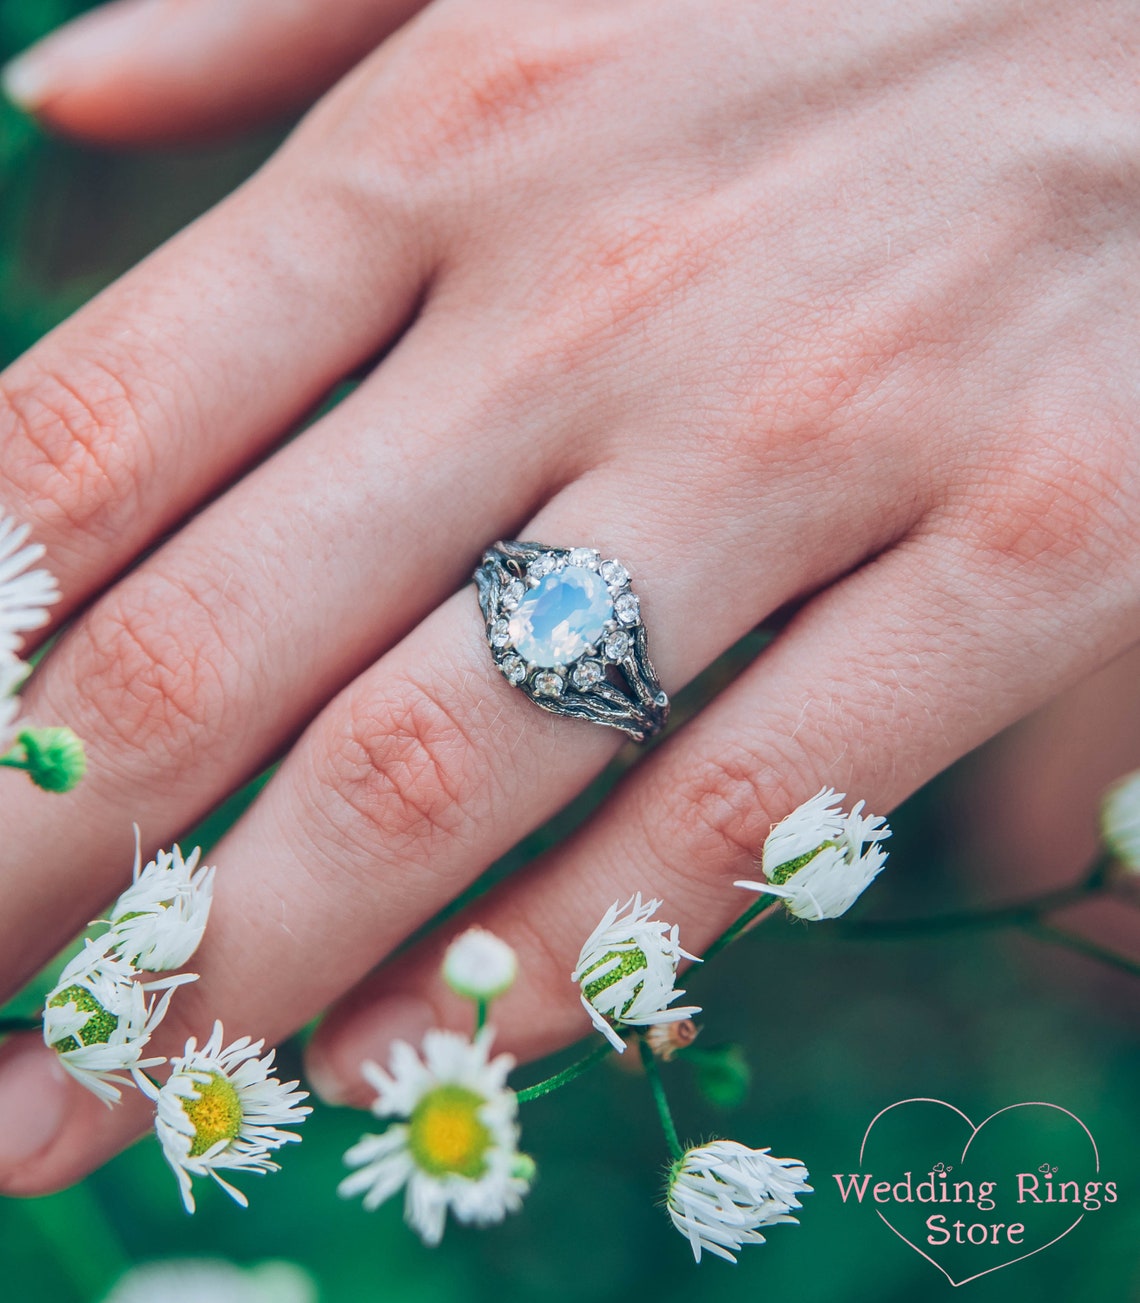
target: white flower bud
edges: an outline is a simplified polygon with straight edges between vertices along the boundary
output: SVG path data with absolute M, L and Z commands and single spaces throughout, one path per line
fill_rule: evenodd
M 1101 826 L 1104 843 L 1120 863 L 1133 873 L 1140 873 L 1140 771 L 1136 771 L 1119 780 L 1105 795 L 1101 810 Z
M 766 1242 L 759 1229 L 782 1223 L 797 1223 L 790 1210 L 800 1208 L 799 1195 L 810 1192 L 807 1169 L 797 1160 L 771 1158 L 769 1150 L 753 1150 L 733 1140 L 715 1140 L 704 1146 L 691 1148 L 675 1163 L 670 1175 L 667 1197 L 667 1210 L 676 1229 L 688 1239 L 698 1263 L 703 1249 L 735 1263 L 735 1253 L 744 1245 Z
M 502 995 L 513 985 L 517 972 L 517 956 L 509 945 L 488 930 L 476 926 L 470 928 L 450 943 L 445 955 L 442 966 L 442 976 L 454 992 L 468 999 L 487 1002 Z
M 844 813 L 839 803 L 844 799 L 842 794 L 826 787 L 773 827 L 764 845 L 761 864 L 765 881 L 737 881 L 737 886 L 784 898 L 789 913 L 813 921 L 836 917 L 846 912 L 885 865 L 887 856 L 879 844 L 892 834 L 883 817 L 862 815 L 864 803 L 860 800 L 848 815 Z

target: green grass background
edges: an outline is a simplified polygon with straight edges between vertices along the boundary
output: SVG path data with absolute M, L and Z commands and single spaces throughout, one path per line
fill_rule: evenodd
M 1122 1198 L 1047 1252 L 962 1288 L 971 1303 L 1018 1300 L 1106 1303 L 1140 1298 L 1137 1092 L 1140 1072 L 1133 1025 L 1137 986 L 1086 961 L 1002 932 L 872 944 L 841 938 L 836 928 L 793 926 L 773 921 L 691 980 L 690 991 L 708 1011 L 704 1041 L 739 1040 L 753 1068 L 753 1085 L 742 1104 L 721 1111 L 698 1094 L 690 1067 L 667 1072 L 681 1131 L 690 1139 L 722 1134 L 804 1159 L 816 1179 L 799 1227 L 776 1227 L 767 1245 L 745 1251 L 737 1268 L 709 1259 L 698 1269 L 658 1206 L 665 1151 L 643 1079 L 608 1067 L 524 1111 L 525 1145 L 539 1160 L 540 1177 L 522 1215 L 484 1233 L 451 1226 L 439 1251 L 426 1251 L 402 1225 L 396 1203 L 370 1216 L 334 1197 L 343 1151 L 367 1124 L 363 1116 L 322 1109 L 305 1125 L 305 1144 L 285 1152 L 280 1176 L 245 1182 L 253 1205 L 243 1212 L 214 1190 L 202 1189 L 198 1216 L 186 1218 L 155 1142 L 143 1142 L 74 1189 L 43 1200 L 0 1202 L 0 1300 L 24 1303 L 95 1303 L 132 1262 L 177 1255 L 219 1255 L 243 1262 L 278 1257 L 300 1262 L 316 1277 L 324 1303 L 402 1300 L 426 1303 L 716 1298 L 781 1303 L 893 1303 L 959 1297 L 943 1279 L 864 1211 L 841 1207 L 828 1173 L 853 1169 L 865 1124 L 884 1105 L 911 1095 L 942 1096 L 976 1117 L 1022 1099 L 1044 1099 L 1069 1107 L 1090 1122 Z M 13 109 L 0 106 L 0 362 L 8 363 L 77 305 L 243 178 L 273 145 L 271 136 L 211 150 L 130 154 L 83 148 L 47 138 Z M 919 794 L 897 815 L 891 867 L 861 912 L 916 912 L 961 906 L 977 888 L 965 889 L 946 796 L 952 777 Z M 0 0 L 0 56 L 7 57 L 82 6 L 59 0 Z M 596 784 L 580 806 L 520 847 L 497 871 L 516 871 L 602 796 L 613 776 Z M 240 801 L 211 822 L 208 839 L 224 828 Z M 286 1045 L 285 1066 L 298 1066 L 297 1046 Z

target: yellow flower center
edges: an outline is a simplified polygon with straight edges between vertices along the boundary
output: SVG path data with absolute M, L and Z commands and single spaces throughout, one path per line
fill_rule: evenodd
M 219 1073 L 212 1073 L 207 1083 L 195 1083 L 199 1098 L 182 1100 L 182 1107 L 195 1130 L 189 1156 L 198 1157 L 223 1140 L 228 1142 L 238 1138 L 244 1116 L 239 1093 L 227 1077 Z
M 486 1102 L 484 1097 L 462 1086 L 444 1084 L 429 1092 L 418 1103 L 411 1116 L 409 1126 L 409 1149 L 420 1168 L 433 1175 L 455 1174 L 476 1179 L 486 1170 L 485 1155 L 492 1142 L 490 1132 L 478 1116 L 478 1111 Z
M 50 1007 L 61 1007 L 70 1003 L 75 1005 L 80 1011 L 92 1014 L 76 1035 L 69 1035 L 54 1043 L 53 1047 L 60 1053 L 67 1053 L 83 1046 L 107 1043 L 120 1022 L 118 1016 L 106 1010 L 86 988 L 78 985 L 72 985 L 59 992 L 48 1001 Z

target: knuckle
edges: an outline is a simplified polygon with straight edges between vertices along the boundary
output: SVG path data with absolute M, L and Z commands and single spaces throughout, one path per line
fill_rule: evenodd
M 469 825 L 472 801 L 479 779 L 471 758 L 474 749 L 461 721 L 461 707 L 447 687 L 428 692 L 417 684 L 403 683 L 397 689 L 388 683 L 379 691 L 361 693 L 349 706 L 347 722 L 334 730 L 316 762 L 320 807 L 338 837 L 347 837 L 374 853 L 379 841 L 396 857 L 415 851 L 420 862 L 432 848 L 460 836 Z
M 139 492 L 149 454 L 138 397 L 112 367 L 91 360 L 72 377 L 36 368 L 28 378 L 0 383 L 0 441 L 5 449 L 5 485 L 22 500 L 23 508 L 51 533 L 73 533 L 103 541 L 114 536 L 126 519 L 137 511 Z
M 714 750 L 707 747 L 687 760 L 677 782 L 670 787 L 670 801 L 662 802 L 659 794 L 643 820 L 655 855 L 677 872 L 692 874 L 695 870 L 706 887 L 716 874 L 746 870 L 755 858 L 772 821 L 772 813 L 790 810 L 812 788 L 812 777 L 792 761 L 767 748 L 763 758 L 751 747 L 723 742 Z
M 138 579 L 112 591 L 101 607 L 72 634 L 68 649 L 70 672 L 81 689 L 78 730 L 112 752 L 109 763 L 151 783 L 159 776 L 165 782 L 193 772 L 200 751 L 226 718 L 230 694 L 226 687 L 230 657 L 224 637 L 209 606 L 190 589 L 170 579 L 152 576 Z
M 1128 504 L 1124 490 L 1131 474 L 1126 455 L 1132 440 L 1108 437 L 1071 439 L 1054 433 L 1035 442 L 1031 450 L 1011 449 L 987 467 L 973 512 L 975 541 L 982 556 L 1002 568 L 1046 564 L 1080 568 L 1108 566 L 1133 527 L 1135 503 Z
M 505 32 L 500 23 L 474 11 L 464 15 L 449 11 L 444 21 L 426 20 L 396 49 L 379 53 L 376 74 L 358 80 L 339 109 L 338 127 L 343 128 L 366 158 L 388 158 L 409 181 L 445 178 L 476 156 L 524 146 L 529 123 L 547 118 L 550 107 L 588 76 L 598 61 L 597 42 L 583 23 L 573 35 L 564 27 L 527 15 L 513 32 Z

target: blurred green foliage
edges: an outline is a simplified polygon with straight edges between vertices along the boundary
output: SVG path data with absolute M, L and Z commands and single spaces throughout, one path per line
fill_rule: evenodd
M 441 1250 L 428 1252 L 404 1229 L 395 1203 L 371 1215 L 334 1197 L 343 1151 L 369 1123 L 360 1115 L 321 1108 L 305 1127 L 305 1144 L 285 1152 L 280 1176 L 246 1183 L 253 1205 L 243 1212 L 218 1192 L 203 1189 L 198 1216 L 187 1219 L 155 1144 L 143 1142 L 74 1189 L 43 1200 L 0 1203 L 0 1299 L 30 1303 L 96 1303 L 130 1262 L 203 1253 L 245 1261 L 282 1257 L 303 1263 L 319 1281 L 323 1303 L 406 1300 L 422 1303 L 561 1302 L 700 1298 L 781 1303 L 907 1303 L 952 1297 L 951 1286 L 864 1210 L 841 1206 L 829 1173 L 854 1170 L 863 1130 L 878 1109 L 911 1095 L 944 1097 L 977 1117 L 1022 1099 L 1044 1099 L 1069 1107 L 1089 1121 L 1123 1197 L 1048 1251 L 967 1286 L 972 1303 L 1105 1303 L 1139 1298 L 1140 1194 L 1136 1181 L 1138 1055 L 1128 1016 L 1136 988 L 1086 961 L 1001 932 L 874 944 L 842 939 L 834 929 L 790 925 L 781 916 L 750 936 L 686 984 L 707 1012 L 704 1043 L 737 1042 L 752 1076 L 731 1056 L 716 1073 L 679 1062 L 664 1069 L 684 1138 L 723 1134 L 805 1160 L 816 1183 L 798 1227 L 776 1227 L 766 1246 L 747 1250 L 736 1268 L 709 1258 L 698 1269 L 659 1207 L 666 1154 L 644 1081 L 626 1064 L 612 1064 L 524 1110 L 525 1145 L 538 1160 L 540 1177 L 522 1215 L 484 1233 L 450 1227 Z M 265 138 L 216 150 L 136 156 L 76 147 L 46 137 L 10 107 L 0 107 L 0 360 L 9 361 L 88 296 L 226 191 L 255 165 L 272 142 Z M 898 813 L 889 871 L 864 906 L 886 914 L 961 905 L 953 839 L 937 784 Z M 6 57 L 83 6 L 60 0 L 0 0 L 0 55 Z M 617 771 L 595 785 L 577 806 L 508 856 L 491 876 L 519 870 L 600 800 Z M 250 800 L 251 792 L 228 803 L 202 831 L 211 842 Z M 296 1045 L 282 1047 L 286 1073 L 299 1069 Z M 33 989 L 11 1007 L 34 1008 Z

